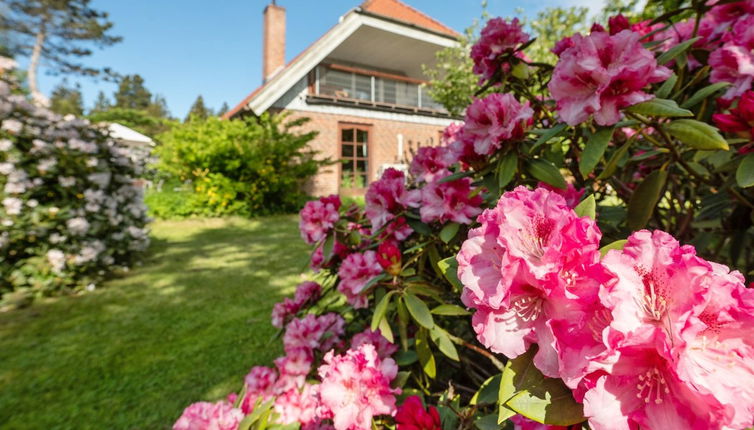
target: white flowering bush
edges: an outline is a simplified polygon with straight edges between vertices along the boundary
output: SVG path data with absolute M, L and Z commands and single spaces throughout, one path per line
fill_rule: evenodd
M 149 244 L 146 213 L 141 188 L 134 180 L 144 171 L 144 160 L 120 147 L 102 130 L 81 119 L 56 115 L 47 109 L 33 105 L 21 91 L 12 71 L 15 65 L 12 60 L 0 58 L 0 296 L 15 291 L 36 296 L 76 290 L 92 284 L 117 268 L 127 268 Z

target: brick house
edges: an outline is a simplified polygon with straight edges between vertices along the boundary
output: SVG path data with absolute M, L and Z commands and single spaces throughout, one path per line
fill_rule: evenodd
M 362 195 L 368 184 L 378 178 L 384 168 L 391 166 L 404 169 L 418 146 L 438 144 L 442 130 L 453 121 L 444 108 L 429 97 L 421 65 L 434 65 L 437 51 L 457 44 L 458 33 L 419 11 L 397 0 L 368 0 L 341 16 L 337 24 L 286 65 L 285 60 L 285 9 L 274 2 L 265 8 L 263 27 L 263 84 L 224 116 L 228 118 L 272 112 L 288 111 L 292 117 L 306 116 L 312 120 L 304 127 L 320 132 L 311 146 L 323 156 L 340 162 L 323 168 L 307 186 L 307 191 L 314 195 L 340 194 L 345 195 Z

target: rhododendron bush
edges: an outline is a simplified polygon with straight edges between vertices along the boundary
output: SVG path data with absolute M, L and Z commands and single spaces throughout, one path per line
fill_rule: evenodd
M 745 429 L 754 425 L 754 290 L 748 288 L 753 269 L 754 143 L 754 44 L 750 43 L 754 2 L 695 3 L 666 13 L 655 21 L 633 22 L 621 15 L 564 39 L 552 48 L 559 61 L 553 65 L 534 63 L 525 54 L 532 40 L 517 20 L 491 19 L 471 51 L 482 94 L 467 107 L 464 120 L 447 128 L 439 147 L 420 148 L 406 174 L 390 168 L 367 188 L 365 208 L 344 206 L 336 195 L 309 202 L 301 213 L 301 237 L 313 246 L 311 279 L 274 309 L 271 323 L 280 328 L 285 353 L 272 368 L 252 367 L 239 393 L 211 407 L 191 405 L 175 426 L 184 429 L 198 410 L 213 410 L 218 424 L 229 416 L 225 408 L 231 401 L 241 429 L 285 426 L 306 428 L 365 429 L 384 427 L 400 430 L 472 428 L 561 429 Z
M 147 218 L 140 187 L 133 183 L 144 167 L 143 155 L 134 154 L 115 144 L 107 135 L 84 120 L 69 117 L 63 118 L 44 108 L 33 105 L 20 91 L 19 83 L 14 78 L 12 60 L 0 57 L 0 295 L 7 303 L 9 296 L 16 303 L 25 301 L 35 295 L 44 295 L 94 286 L 96 281 L 115 269 L 128 268 L 138 254 L 148 246 Z

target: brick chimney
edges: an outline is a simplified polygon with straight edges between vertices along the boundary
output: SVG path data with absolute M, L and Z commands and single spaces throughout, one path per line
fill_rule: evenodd
M 264 9 L 263 38 L 263 82 L 268 80 L 285 65 L 285 53 L 286 15 L 285 8 L 277 5 L 275 0 Z

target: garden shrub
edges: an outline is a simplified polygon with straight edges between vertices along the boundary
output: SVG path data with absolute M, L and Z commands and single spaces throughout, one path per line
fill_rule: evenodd
M 15 291 L 14 298 L 78 290 L 89 285 L 116 269 L 127 269 L 149 244 L 146 212 L 140 187 L 133 182 L 144 171 L 144 159 L 115 144 L 106 133 L 85 120 L 59 116 L 46 109 L 32 105 L 20 91 L 18 82 L 11 73 L 14 66 L 12 60 L 0 58 L 0 203 L 0 296 Z
M 306 119 L 290 121 L 283 115 L 276 116 L 265 114 L 258 118 L 227 120 L 211 117 L 205 120 L 193 120 L 176 127 L 169 132 L 160 136 L 161 144 L 156 151 L 159 160 L 157 167 L 162 173 L 191 184 L 197 204 L 192 204 L 197 215 L 260 215 L 298 210 L 307 199 L 302 190 L 303 183 L 317 171 L 322 162 L 314 159 L 315 153 L 306 147 L 315 136 L 314 132 L 299 134 L 294 130 L 305 123 Z M 174 213 L 164 215 L 181 216 L 185 214 Z M 158 199 L 156 194 L 150 201 Z
M 368 188 L 363 209 L 330 195 L 308 203 L 300 213 L 301 236 L 312 247 L 312 279 L 273 308 L 271 323 L 282 330 L 283 355 L 271 367 L 254 366 L 239 384 L 240 392 L 218 402 L 191 404 L 173 426 L 178 430 L 205 426 L 230 429 L 301 428 L 428 430 L 526 428 L 618 430 L 745 429 L 754 425 L 754 289 L 748 287 L 754 263 L 751 248 L 754 207 L 754 113 L 752 28 L 754 9 L 751 2 L 692 3 L 687 7 L 664 11 L 656 21 L 632 22 L 620 15 L 556 43 L 557 64 L 531 63 L 525 53 L 532 39 L 516 21 L 490 19 L 471 51 L 482 94 L 466 110 L 464 123 L 447 128 L 440 147 L 419 149 L 409 169 L 410 177 L 390 168 Z

